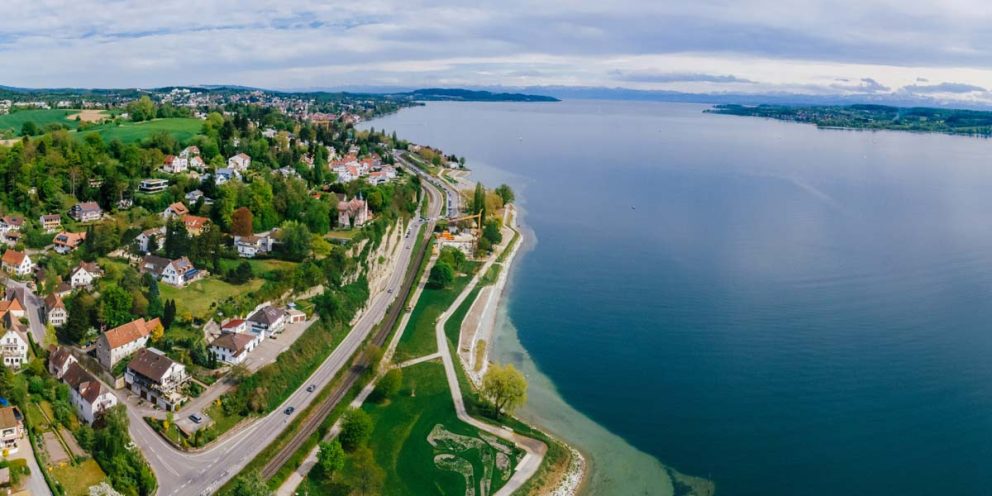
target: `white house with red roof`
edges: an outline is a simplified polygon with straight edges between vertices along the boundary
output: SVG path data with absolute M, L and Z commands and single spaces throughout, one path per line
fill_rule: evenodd
M 11 249 L 9 249 L 2 255 L 2 267 L 4 271 L 17 275 L 22 276 L 30 275 L 34 268 L 34 264 L 27 253 Z
M 229 158 L 227 162 L 228 168 L 232 169 L 239 172 L 245 172 L 249 167 L 251 163 L 251 157 L 243 153 L 239 153 Z

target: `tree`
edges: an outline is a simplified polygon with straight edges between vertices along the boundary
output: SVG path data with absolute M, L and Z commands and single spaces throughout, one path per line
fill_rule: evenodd
M 27 121 L 22 124 L 21 132 L 21 136 L 34 136 L 40 133 L 37 124 L 32 121 Z
M 171 299 L 166 301 L 161 319 L 163 327 L 170 328 L 175 319 L 177 310 L 175 300 Z
M 511 363 L 503 366 L 496 364 L 490 366 L 483 379 L 480 394 L 489 402 L 494 414 L 497 418 L 503 414 L 511 414 L 513 410 L 525 403 L 527 386 L 526 379 Z
M 381 402 L 388 398 L 396 395 L 401 389 L 403 382 L 402 368 L 393 368 L 386 373 L 379 381 L 374 392 L 375 399 Z
M 493 218 L 486 221 L 483 228 L 482 237 L 493 245 L 499 244 L 502 240 L 502 236 L 500 223 L 498 219 Z
M 502 184 L 496 188 L 496 192 L 502 199 L 504 204 L 512 203 L 515 199 L 515 195 L 511 187 L 506 184 Z
M 477 182 L 473 195 L 473 199 L 471 207 L 473 214 L 479 213 L 483 211 L 485 207 L 485 189 L 481 182 Z
M 295 261 L 302 261 L 310 253 L 311 245 L 311 234 L 307 226 L 296 221 L 286 221 L 282 227 L 281 249 L 285 258 Z
M 432 268 L 427 281 L 427 286 L 434 289 L 442 289 L 448 287 L 454 280 L 455 276 L 454 269 L 447 262 L 437 262 Z
M 226 496 L 271 496 L 272 492 L 261 477 L 259 471 L 253 471 L 241 475 L 236 478 L 233 485 L 226 494 Z
M 345 459 L 345 454 L 343 449 L 339 440 L 335 439 L 331 441 L 323 442 L 319 443 L 318 463 L 322 470 L 326 479 L 330 479 L 332 475 L 343 467 Z
M 373 424 L 371 419 L 367 413 L 361 409 L 350 409 L 345 416 L 339 438 L 344 449 L 348 451 L 354 451 L 368 440 L 373 429 Z
M 127 109 L 129 116 L 132 121 L 140 121 L 149 120 L 155 117 L 155 106 L 151 99 L 146 95 L 144 95 L 139 100 L 133 101 L 127 105 Z
M 166 258 L 174 259 L 179 258 L 188 254 L 190 244 L 189 241 L 189 235 L 183 222 L 176 220 L 172 220 L 167 223 L 164 246 L 165 254 Z
M 253 234 L 253 216 L 252 211 L 245 207 L 242 207 L 235 210 L 231 219 L 231 234 L 235 236 L 249 236 Z
M 161 300 L 159 287 L 156 279 L 150 272 L 146 272 L 144 276 L 144 281 L 147 287 L 148 287 L 147 296 L 148 303 L 147 310 L 148 315 L 152 317 L 161 317 L 164 309 L 163 304 Z
M 352 469 L 350 472 L 349 485 L 361 495 L 365 495 L 380 494 L 385 478 L 385 471 L 377 465 L 374 459 L 372 452 L 366 447 L 361 447 L 353 453 L 351 459 Z
M 131 310 L 133 301 L 132 295 L 124 289 L 118 286 L 110 286 L 104 290 L 100 298 L 100 316 L 102 321 L 109 327 L 117 327 L 132 320 Z

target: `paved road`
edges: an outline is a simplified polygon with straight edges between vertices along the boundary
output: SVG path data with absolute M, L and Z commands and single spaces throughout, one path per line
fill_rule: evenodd
M 176 495 L 211 494 L 235 475 L 263 449 L 280 436 L 291 418 L 282 413 L 287 406 L 294 406 L 298 412 L 304 410 L 313 400 L 315 393 L 307 393 L 304 387 L 314 383 L 318 390 L 323 389 L 341 369 L 349 364 L 352 357 L 377 323 L 382 319 L 393 298 L 393 293 L 381 292 L 372 298 L 368 307 L 350 332 L 304 384 L 273 412 L 251 424 L 236 435 L 221 441 L 206 450 L 196 453 L 186 453 L 175 449 L 148 426 L 135 409 L 128 409 L 131 436 L 136 444 L 140 446 L 158 478 L 160 495 Z M 388 288 L 398 287 L 406 273 L 416 236 L 404 237 L 397 254 L 399 260 L 389 278 Z M 411 226 L 415 233 L 421 224 L 419 219 L 412 222 Z M 439 205 L 432 205 L 432 211 L 439 210 Z
M 23 288 L 25 292 L 25 310 L 28 316 L 30 330 L 35 341 L 37 344 L 44 346 L 46 333 L 45 329 L 44 310 L 44 300 L 40 298 L 23 283 L 9 278 L 6 278 L 6 284 L 8 288 Z
M 449 218 L 453 218 L 459 216 L 461 212 L 461 196 L 455 187 L 443 179 L 435 176 L 430 175 L 424 172 L 409 161 L 403 158 L 401 151 L 394 151 L 393 155 L 396 160 L 405 165 L 408 170 L 411 170 L 435 186 L 445 190 L 448 201 L 446 213 Z

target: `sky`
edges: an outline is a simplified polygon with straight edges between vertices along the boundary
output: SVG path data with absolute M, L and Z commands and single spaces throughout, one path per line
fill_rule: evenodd
M 166 0 L 4 0 L 0 11 L 0 84 L 25 87 L 153 87 L 170 85 L 233 84 L 278 89 L 333 88 L 363 86 L 429 87 L 562 86 L 605 87 L 709 93 L 852 95 L 903 95 L 953 101 L 992 103 L 992 3 L 979 0 L 786 0 L 544 0 L 456 1 Z

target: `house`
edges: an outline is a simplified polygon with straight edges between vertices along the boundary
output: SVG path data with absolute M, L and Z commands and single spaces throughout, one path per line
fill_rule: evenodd
M 75 268 L 70 271 L 69 281 L 72 288 L 87 287 L 91 286 L 94 280 L 103 276 L 103 270 L 95 263 L 80 262 Z
M 175 217 L 180 217 L 190 214 L 189 210 L 186 205 L 180 202 L 176 202 L 169 205 L 161 214 L 163 218 L 168 219 Z
M 187 214 L 181 217 L 181 219 L 188 233 L 193 236 L 199 236 L 202 232 L 204 228 L 209 222 L 209 218 Z
M 23 417 L 20 412 L 16 407 L 9 406 L 0 408 L 0 446 L 7 454 L 16 453 L 18 449 L 18 441 L 24 437 L 25 432 L 23 424 Z
M 283 309 L 269 305 L 258 309 L 249 316 L 247 320 L 252 332 L 257 334 L 264 338 L 282 330 L 286 323 L 286 313 Z
M 194 206 L 200 198 L 204 198 L 204 205 L 210 205 L 214 202 L 211 198 L 204 196 L 204 194 L 201 190 L 197 189 L 190 192 L 185 195 L 186 202 Z
M 203 171 L 206 167 L 206 165 L 202 158 L 198 156 L 195 156 L 189 159 L 189 168 L 194 169 L 199 171 Z
M 157 279 L 161 278 L 162 273 L 167 266 L 172 262 L 169 259 L 155 255 L 148 254 L 143 257 L 139 265 L 139 272 L 143 274 L 147 272 L 151 273 L 153 277 Z
M 62 379 L 72 364 L 77 362 L 75 358 L 70 352 L 68 348 L 61 346 L 56 347 L 53 345 L 50 349 L 48 364 L 49 373 L 58 379 Z
M 158 350 L 145 348 L 138 351 L 133 359 L 128 363 L 125 375 L 125 382 L 127 386 L 133 393 L 163 409 L 170 411 L 176 410 L 186 399 L 181 391 L 188 378 L 185 366 L 170 359 Z
M 30 258 L 26 253 L 12 249 L 8 249 L 2 256 L 2 268 L 6 272 L 21 276 L 26 276 L 32 273 L 34 265 Z
M 70 211 L 70 216 L 79 222 L 90 222 L 100 220 L 103 214 L 102 210 L 97 202 L 85 202 L 74 205 Z
M 70 388 L 70 400 L 81 418 L 90 425 L 100 416 L 118 403 L 116 395 L 81 366 L 73 360 L 61 378 Z
M 232 169 L 236 171 L 242 172 L 246 171 L 249 167 L 251 162 L 251 157 L 243 153 L 239 153 L 233 156 L 228 159 L 227 164 L 228 168 Z
M 178 287 L 182 287 L 195 281 L 204 276 L 206 272 L 196 268 L 190 260 L 186 257 L 182 257 L 172 261 L 162 270 L 160 278 L 162 282 Z
M 185 172 L 189 167 L 189 163 L 188 159 L 171 155 L 167 155 L 164 160 L 164 164 L 162 168 L 164 172 L 175 174 Z
M 147 321 L 142 318 L 138 319 L 109 330 L 99 336 L 96 343 L 96 354 L 99 361 L 108 371 L 112 371 L 117 362 L 145 347 L 152 331 L 162 325 L 158 318 Z
M 49 294 L 44 301 L 46 322 L 55 327 L 61 327 L 67 322 L 68 314 L 66 307 L 61 297 L 56 294 Z
M 286 178 L 300 177 L 297 171 L 291 167 L 287 166 L 274 170 L 273 174 L 279 175 Z
M 236 170 L 232 168 L 218 168 L 214 175 L 214 181 L 216 185 L 221 185 L 233 180 L 241 181 L 242 177 L 240 173 Z
M 0 319 L 4 319 L 8 313 L 15 319 L 19 319 L 25 316 L 26 312 L 22 303 L 16 297 L 11 299 L 5 299 L 0 302 Z
M 27 362 L 29 340 L 25 327 L 15 320 L 11 314 L 7 314 L 4 318 L 7 328 L 0 338 L 0 354 L 3 358 L 3 363 L 7 368 L 18 369 L 23 364 Z
M 44 230 L 49 233 L 54 233 L 61 229 L 61 215 L 57 214 L 48 214 L 40 216 L 40 222 Z
M 85 232 L 74 233 L 66 231 L 62 231 L 53 238 L 53 242 L 55 251 L 60 254 L 67 254 L 82 245 L 85 240 L 86 236 Z
M 243 258 L 252 258 L 258 255 L 262 255 L 267 254 L 272 251 L 273 246 L 275 242 L 274 238 L 269 234 L 263 235 L 239 236 L 234 236 L 234 244 L 239 256 Z
M 361 227 L 369 220 L 370 214 L 366 201 L 360 198 L 355 198 L 349 201 L 339 201 L 337 205 L 338 215 L 338 226 L 344 228 L 351 226 L 356 227 Z
M 72 288 L 70 284 L 66 282 L 59 280 L 59 282 L 55 289 L 53 290 L 53 294 L 57 295 L 61 298 L 65 298 L 69 296 L 72 292 Z
M 139 191 L 150 194 L 162 192 L 167 189 L 169 182 L 165 179 L 160 179 L 151 178 L 147 179 L 143 179 L 139 185 Z
M 14 229 L 8 231 L 2 235 L 2 241 L 9 245 L 16 245 L 20 241 L 22 237 L 22 233 Z
M 242 319 L 232 319 L 220 326 L 220 333 L 243 333 L 248 331 L 248 325 L 246 321 Z
M 249 353 L 258 345 L 261 340 L 261 336 L 257 335 L 242 333 L 223 333 L 222 335 L 209 344 L 209 350 L 218 361 L 230 364 L 238 364 L 243 363 Z
M 166 229 L 165 227 L 159 227 L 146 230 L 139 234 L 135 239 L 139 253 L 148 253 L 152 251 L 157 251 L 165 237 Z M 154 250 L 151 245 L 154 240 Z
M 181 151 L 179 156 L 184 159 L 188 160 L 200 156 L 200 151 L 198 147 L 193 145 L 187 147 Z
M 0 217 L 0 233 L 7 233 L 10 231 L 19 231 L 23 224 L 24 220 L 22 217 L 16 216 L 7 215 Z

